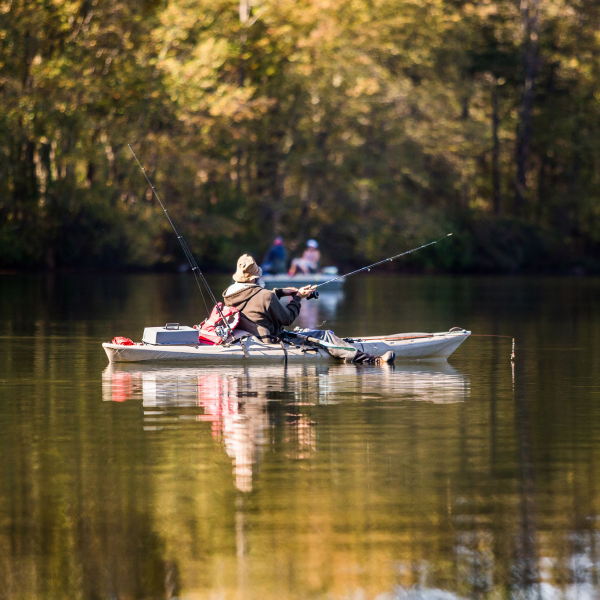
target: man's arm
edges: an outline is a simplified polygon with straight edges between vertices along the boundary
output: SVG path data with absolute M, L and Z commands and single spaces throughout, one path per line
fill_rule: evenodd
M 307 285 L 298 290 L 295 288 L 285 288 L 282 290 L 274 290 L 276 298 L 282 297 L 277 293 L 281 291 L 281 295 L 292 295 L 292 299 L 285 307 L 279 300 L 272 297 L 268 310 L 271 320 L 278 326 L 288 326 L 292 324 L 299 314 L 301 306 L 301 299 L 308 297 L 313 290 L 315 286 Z
M 273 297 L 268 308 L 269 317 L 276 326 L 288 326 L 292 324 L 299 314 L 301 306 L 301 296 L 295 294 L 287 305 L 282 304 L 276 297 Z
M 290 287 L 286 288 L 274 288 L 273 291 L 276 295 L 278 299 L 280 299 L 285 296 L 293 296 L 297 294 L 299 290 L 297 288 L 293 287 Z

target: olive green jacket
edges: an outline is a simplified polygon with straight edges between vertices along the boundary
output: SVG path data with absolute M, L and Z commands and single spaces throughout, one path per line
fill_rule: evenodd
M 262 339 L 272 340 L 280 335 L 286 326 L 290 326 L 299 315 L 301 306 L 301 297 L 296 294 L 286 306 L 279 300 L 283 295 L 281 289 L 270 290 L 264 289 L 255 284 L 248 284 L 238 290 L 239 284 L 230 287 L 223 294 L 225 306 L 232 306 L 238 309 L 241 313 L 238 327 Z

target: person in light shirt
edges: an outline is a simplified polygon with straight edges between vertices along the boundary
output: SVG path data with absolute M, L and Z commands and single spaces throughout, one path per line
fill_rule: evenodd
M 307 274 L 316 273 L 318 272 L 321 258 L 318 241 L 311 239 L 307 241 L 307 246 L 303 253 L 301 258 L 293 259 L 288 275 L 292 276 L 298 273 Z

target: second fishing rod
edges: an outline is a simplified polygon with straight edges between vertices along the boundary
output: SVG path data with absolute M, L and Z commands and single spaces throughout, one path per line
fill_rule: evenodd
M 451 232 L 441 238 L 418 247 L 387 258 L 372 264 L 343 275 L 334 278 L 314 286 L 314 291 L 306 298 L 310 299 L 319 297 L 318 293 L 316 289 L 342 279 L 346 278 L 364 271 L 369 271 L 373 268 L 382 264 L 386 263 L 424 248 L 438 243 L 453 235 Z

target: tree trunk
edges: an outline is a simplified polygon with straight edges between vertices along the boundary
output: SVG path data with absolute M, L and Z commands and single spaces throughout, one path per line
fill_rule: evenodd
M 237 177 L 236 182 L 236 197 L 239 204 L 241 202 L 242 194 L 242 164 L 243 156 L 242 137 L 241 135 L 237 145 L 236 154 L 236 173 Z M 244 86 L 245 74 L 245 68 L 243 59 L 240 54 L 238 69 L 238 85 L 240 88 Z M 244 46 L 246 37 L 244 32 L 242 39 L 242 49 Z M 240 133 L 244 125 L 239 124 Z
M 242 189 L 241 174 L 243 151 L 241 138 L 237 145 L 236 154 L 237 161 L 236 168 L 237 179 L 236 182 L 236 197 L 238 202 L 241 202 Z M 242 26 L 240 40 L 241 44 L 241 48 L 238 66 L 238 87 L 244 87 L 245 75 L 245 68 L 244 61 L 242 57 L 247 39 L 247 34 L 246 29 Z M 239 13 L 240 23 L 244 26 L 249 19 L 250 9 L 249 0 L 240 0 L 239 5 Z
M 547 203 L 552 196 L 553 184 L 547 185 L 547 177 L 549 173 L 552 176 L 555 171 L 556 165 L 556 159 L 553 154 L 549 155 L 548 148 L 544 148 L 541 154 L 541 163 L 539 169 L 538 184 L 537 189 L 535 206 L 533 212 L 533 218 L 537 224 L 541 224 L 544 216 L 544 203 Z M 555 86 L 554 85 L 556 73 L 559 63 L 555 62 L 551 66 L 550 72 L 544 93 L 547 103 L 552 101 Z M 551 119 L 559 116 L 554 117 L 554 110 L 549 113 Z
M 529 157 L 532 132 L 532 123 L 534 100 L 534 81 L 538 70 L 539 0 L 521 0 L 521 24 L 523 35 L 523 59 L 524 77 L 519 114 L 517 125 L 516 158 L 516 164 L 517 170 L 515 184 L 515 193 L 514 212 L 515 216 L 520 216 L 523 212 L 527 194 L 527 165 Z
M 495 216 L 499 216 L 501 211 L 500 178 L 499 158 L 500 154 L 500 146 L 498 133 L 500 120 L 499 120 L 498 97 L 498 85 L 497 78 L 494 77 L 492 89 L 492 136 L 493 140 L 492 157 L 492 176 L 493 198 L 493 206 Z
M 250 4 L 249 0 L 240 0 L 239 5 L 239 12 L 240 21 L 243 25 L 247 22 L 250 16 Z
M 95 178 L 96 168 L 93 162 L 90 161 L 87 168 L 86 179 L 88 186 L 91 186 L 93 183 Z

